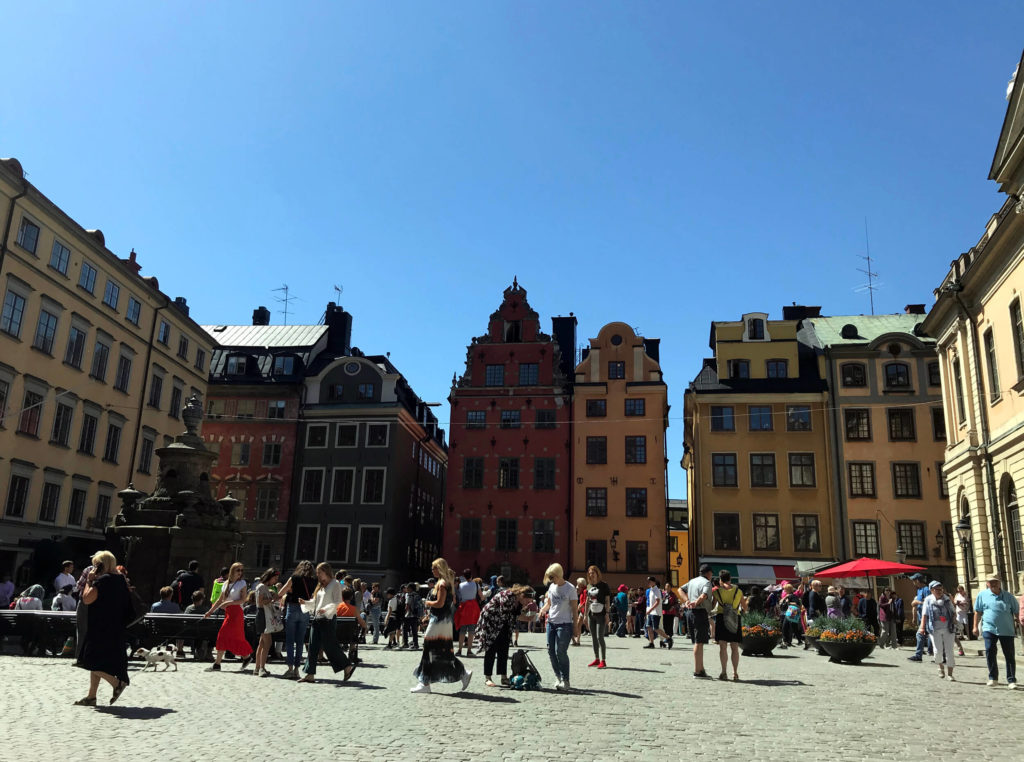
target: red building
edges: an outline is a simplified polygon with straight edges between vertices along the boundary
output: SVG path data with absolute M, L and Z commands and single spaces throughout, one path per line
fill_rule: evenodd
M 571 380 L 573 376 L 576 320 L 573 316 L 552 318 L 553 336 L 541 332 L 539 317 L 528 304 L 525 291 L 516 281 L 504 291 L 502 306 L 491 315 L 486 335 L 474 338 L 468 349 L 465 374 L 452 380 L 449 471 L 443 554 L 457 572 L 467 567 L 483 578 L 502 573 L 511 580 L 539 583 L 546 567 L 555 561 L 570 569 L 572 476 L 571 425 Z

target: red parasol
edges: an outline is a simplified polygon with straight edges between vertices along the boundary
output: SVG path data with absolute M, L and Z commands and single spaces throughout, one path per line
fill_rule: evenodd
M 828 568 L 817 572 L 814 576 L 825 578 L 836 578 L 889 576 L 918 571 L 924 571 L 924 567 L 864 557 L 859 559 Z

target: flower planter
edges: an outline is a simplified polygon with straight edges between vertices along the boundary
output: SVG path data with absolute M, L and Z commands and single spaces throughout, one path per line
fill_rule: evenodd
M 827 641 L 819 641 L 821 648 L 831 657 L 829 661 L 857 664 L 871 654 L 876 647 L 876 643 Z
M 782 639 L 781 633 L 768 636 L 763 635 L 743 636 L 740 646 L 741 650 L 743 656 L 771 656 L 774 649 L 778 646 Z

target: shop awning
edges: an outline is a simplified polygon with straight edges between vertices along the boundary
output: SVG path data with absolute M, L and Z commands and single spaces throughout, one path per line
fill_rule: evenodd
M 765 559 L 710 557 L 702 557 L 699 562 L 711 564 L 715 577 L 722 570 L 726 570 L 741 584 L 758 584 L 763 585 L 774 584 L 779 580 L 796 580 L 797 576 L 794 570 L 795 561 L 777 561 L 771 564 L 765 563 Z

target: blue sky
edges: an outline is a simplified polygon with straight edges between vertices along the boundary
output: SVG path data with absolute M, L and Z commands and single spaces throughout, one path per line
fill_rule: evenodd
M 505 287 L 516 275 L 549 328 L 551 315 L 576 313 L 581 345 L 607 322 L 621 319 L 662 340 L 662 364 L 670 395 L 669 478 L 672 497 L 685 496 L 681 457 L 683 392 L 707 354 L 708 323 L 761 309 L 779 318 L 783 303 L 821 304 L 826 315 L 868 312 L 867 297 L 860 292 L 865 217 L 883 285 L 876 298 L 878 312 L 901 311 L 905 303 L 928 302 L 952 259 L 975 243 L 1001 198 L 986 178 L 1005 110 L 1005 86 L 1024 46 L 1024 7 L 1017 3 L 778 3 L 410 2 L 88 3 L 11 4 L 5 8 L 5 105 L 0 111 L 0 154 L 20 158 L 34 184 L 86 227 L 100 227 L 115 253 L 136 249 L 144 269 L 172 296 L 185 295 L 200 323 L 248 323 L 253 308 L 263 303 L 282 319 L 273 289 L 287 283 L 295 297 L 289 322 L 317 322 L 337 283 L 354 318 L 354 343 L 366 352 L 388 352 L 423 399 L 444 401 L 472 336 L 481 334 Z

